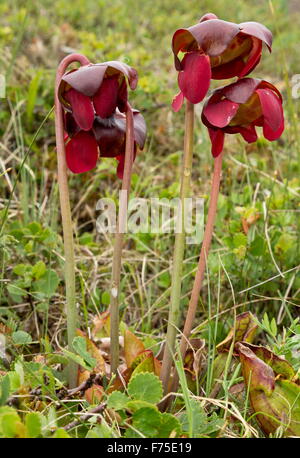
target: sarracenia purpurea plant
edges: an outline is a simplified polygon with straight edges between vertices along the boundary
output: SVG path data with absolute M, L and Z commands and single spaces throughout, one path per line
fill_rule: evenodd
M 272 40 L 272 33 L 260 23 L 252 22 L 237 24 L 220 20 L 211 12 L 202 17 L 199 23 L 187 29 L 179 29 L 174 34 L 172 44 L 180 91 L 175 97 L 172 104 L 174 111 L 180 110 L 184 100 L 193 105 L 202 101 L 208 92 L 211 79 L 225 79 L 237 77 L 237 82 L 216 90 L 205 104 L 202 113 L 202 121 L 208 130 L 212 145 L 212 154 L 214 158 L 214 167 L 207 220 L 197 270 L 186 316 L 180 347 L 181 356 L 184 357 L 195 316 L 206 268 L 216 214 L 222 167 L 224 139 L 225 134 L 240 133 L 248 143 L 257 141 L 256 126 L 262 127 L 265 138 L 272 141 L 280 137 L 284 129 L 284 125 L 281 94 L 274 86 L 265 81 L 245 77 L 257 66 L 261 58 L 263 42 L 271 52 Z M 184 233 L 176 236 L 180 241 L 181 249 L 174 252 L 172 284 L 167 336 L 161 375 L 165 393 L 167 393 L 170 386 L 169 380 L 175 348 L 176 333 L 180 323 L 181 272 L 184 255 Z M 172 390 L 177 390 L 178 378 L 175 373 Z M 179 52 L 185 53 L 181 61 L 178 56 Z M 184 165 L 182 165 L 182 175 L 184 175 Z
M 143 116 L 128 103 L 127 80 L 132 90 L 137 86 L 137 72 L 127 65 L 116 61 L 106 62 L 99 64 L 91 64 L 87 58 L 78 54 L 73 54 L 63 59 L 57 70 L 55 94 L 55 118 L 58 170 L 58 176 L 65 254 L 65 269 L 68 348 L 72 352 L 72 343 L 76 333 L 77 321 L 75 281 L 75 263 L 72 222 L 68 186 L 67 167 L 74 173 L 81 173 L 89 171 L 95 167 L 99 156 L 116 158 L 118 162 L 117 174 L 122 180 L 122 189 L 128 198 L 130 187 L 132 166 L 138 145 L 142 150 L 145 140 L 146 128 Z M 111 316 L 111 371 L 116 372 L 119 361 L 119 308 L 118 304 L 123 236 L 127 204 L 127 198 L 120 203 L 119 219 L 116 233 L 113 260 L 110 312 Z M 77 378 L 77 368 L 75 363 L 70 362 L 68 379 L 70 387 L 75 387 Z M 80 62 L 80 68 L 66 72 L 69 65 L 74 62 Z

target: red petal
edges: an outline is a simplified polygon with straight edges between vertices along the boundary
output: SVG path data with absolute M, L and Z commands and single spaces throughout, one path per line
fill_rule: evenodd
M 216 103 L 209 103 L 205 105 L 203 112 L 209 123 L 213 126 L 221 128 L 227 126 L 234 117 L 238 110 L 239 104 L 230 101 L 226 99 Z
M 97 143 L 94 137 L 88 133 L 81 131 L 74 136 L 69 142 L 66 146 L 66 161 L 69 169 L 74 173 L 82 173 L 93 169 L 96 165 L 98 157 L 98 148 Z
M 259 96 L 261 104 L 264 117 L 264 123 L 263 130 L 265 138 L 271 141 L 279 138 L 282 133 L 284 129 L 284 119 L 282 105 L 281 100 L 269 89 L 257 89 L 256 91 Z
M 270 51 L 271 51 L 272 43 L 272 34 L 269 29 L 268 29 L 263 25 L 257 22 L 247 22 L 239 24 L 239 26 L 241 30 L 244 34 L 252 36 L 261 40 L 266 44 Z
M 219 129 L 214 129 L 208 128 L 208 130 L 212 145 L 212 149 L 211 150 L 213 157 L 217 157 L 222 152 L 224 144 L 224 140 L 225 136 L 223 131 Z
M 191 103 L 196 104 L 203 100 L 209 88 L 211 77 L 211 70 L 209 57 L 203 54 L 199 54 L 198 52 L 186 53 L 182 62 L 183 71 L 180 72 L 178 76 L 178 84 L 183 94 Z
M 64 97 L 70 104 L 72 108 L 72 113 L 74 118 L 76 122 L 82 130 L 86 130 L 87 131 L 91 129 L 94 121 L 94 110 L 91 101 L 89 97 L 83 94 L 72 88 L 65 93 Z
M 245 76 L 251 72 L 258 64 L 261 58 L 262 50 L 262 42 L 256 38 L 252 38 L 253 45 L 246 64 L 243 69 L 239 74 L 236 75 L 240 77 L 240 78 Z
M 99 89 L 93 98 L 93 102 L 95 109 L 97 115 L 104 119 L 110 117 L 114 112 L 116 108 L 117 104 L 118 93 L 119 87 L 118 79 L 114 77 L 109 78 L 105 78 L 102 83 Z
M 176 95 L 174 97 L 172 103 L 172 107 L 175 112 L 178 112 L 181 108 L 183 104 L 184 100 L 184 96 L 182 92 L 181 91 Z
M 254 124 L 247 127 L 241 127 L 240 130 L 240 134 L 243 136 L 244 140 L 248 142 L 248 143 L 252 143 L 256 141 L 257 141 L 257 135 Z
M 233 78 L 241 73 L 245 65 L 244 60 L 240 57 L 239 57 L 235 59 L 234 60 L 222 65 L 220 65 L 211 69 L 212 73 L 212 79 L 217 79 L 217 80 Z
M 224 87 L 216 92 L 219 92 L 228 99 L 234 102 L 242 104 L 247 102 L 252 95 L 256 89 L 262 82 L 261 80 L 252 78 L 243 78 L 234 83 Z
M 123 179 L 124 168 L 125 162 L 125 155 L 122 155 L 117 157 L 118 162 L 117 171 L 117 175 L 119 179 Z

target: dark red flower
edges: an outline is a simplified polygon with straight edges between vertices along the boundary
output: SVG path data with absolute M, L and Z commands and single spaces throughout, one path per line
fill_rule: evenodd
M 176 68 L 179 72 L 178 81 L 180 92 L 173 100 L 173 110 L 178 111 L 181 107 L 184 97 L 194 104 L 199 103 L 205 96 L 208 90 L 211 79 L 226 79 L 234 77 L 243 77 L 247 75 L 256 67 L 260 60 L 262 52 L 262 44 L 265 43 L 271 52 L 272 34 L 265 26 L 256 22 L 248 22 L 236 24 L 218 19 L 214 14 L 209 13 L 202 17 L 197 25 L 184 29 L 177 30 L 173 36 L 172 45 Z M 179 51 L 185 53 L 181 62 L 178 56 Z
M 243 78 L 234 83 L 216 90 L 206 103 L 202 112 L 202 120 L 208 129 L 212 145 L 212 153 L 215 158 L 222 152 L 224 143 L 224 137 L 226 133 L 231 134 L 240 133 L 249 144 L 257 140 L 256 126 L 263 127 L 263 133 L 265 138 L 271 141 L 278 139 L 281 135 L 284 129 L 284 118 L 282 104 L 282 96 L 275 86 L 265 81 L 251 78 Z
M 59 98 L 65 110 L 65 129 L 68 135 L 66 142 L 66 159 L 69 169 L 76 174 L 88 171 L 95 167 L 99 156 L 108 157 L 115 157 L 119 162 L 117 172 L 119 177 L 123 176 L 126 133 L 126 117 L 125 113 L 127 109 L 127 79 L 132 90 L 136 88 L 137 82 L 137 74 L 135 70 L 127 65 L 116 61 L 99 64 L 91 64 L 72 71 L 64 75 L 61 81 L 58 92 Z M 135 137 L 135 150 L 137 145 L 142 149 L 145 143 L 146 127 L 144 119 L 140 112 L 133 109 Z

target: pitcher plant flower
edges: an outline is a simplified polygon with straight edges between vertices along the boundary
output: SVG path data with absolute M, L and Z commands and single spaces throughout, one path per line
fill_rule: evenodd
M 81 173 L 86 172 L 94 168 L 100 154 L 104 157 L 115 157 L 118 161 L 117 175 L 122 179 L 122 188 L 126 193 L 127 199 L 130 188 L 132 167 L 138 144 L 142 149 L 145 143 L 146 127 L 144 119 L 138 110 L 134 110 L 128 102 L 127 81 L 131 89 L 136 88 L 138 78 L 136 70 L 123 63 L 114 61 L 97 64 L 92 64 L 83 56 L 75 54 L 67 57 L 60 64 L 57 72 L 55 96 L 56 116 L 56 131 L 58 166 L 58 176 L 63 227 L 66 265 L 65 270 L 67 297 L 67 312 L 68 346 L 72 351 L 72 343 L 76 334 L 77 316 L 75 304 L 75 265 L 71 214 L 68 189 L 67 174 L 67 166 L 73 173 Z M 118 304 L 123 232 L 122 228 L 127 210 L 127 200 L 120 203 L 119 222 L 115 242 L 112 265 L 112 280 L 110 309 L 111 315 L 111 365 L 113 373 L 117 370 L 119 357 L 119 342 L 118 335 L 119 329 Z M 69 386 L 75 386 L 77 375 L 76 365 L 70 364 L 71 370 L 69 377 Z M 66 72 L 69 65 L 76 60 L 81 64 L 80 68 Z
M 177 29 L 173 37 L 172 46 L 176 68 L 178 72 L 178 83 L 180 91 L 173 101 L 173 110 L 179 111 L 185 98 L 195 105 L 203 100 L 209 88 L 211 79 L 227 79 L 235 77 L 241 78 L 247 75 L 257 66 L 261 59 L 263 42 L 271 52 L 272 45 L 272 33 L 263 25 L 257 22 L 246 22 L 238 24 L 221 20 L 211 12 L 201 18 L 198 24 L 188 28 Z M 181 61 L 178 56 L 180 52 L 184 54 Z
M 264 136 L 267 140 L 272 141 L 277 139 L 282 135 L 284 128 L 284 118 L 282 104 L 282 96 L 275 86 L 263 80 L 251 78 L 243 78 L 234 83 L 216 90 L 206 103 L 202 112 L 202 121 L 208 129 L 212 145 L 212 156 L 217 157 L 223 150 L 225 134 L 234 134 L 239 133 L 249 143 L 255 142 L 257 139 L 256 127 L 262 127 Z
M 115 157 L 118 161 L 117 173 L 119 178 L 123 178 L 126 135 L 126 112 L 128 99 L 126 79 L 131 89 L 135 89 L 137 82 L 137 72 L 126 64 L 115 61 L 99 64 L 92 64 L 70 72 L 63 76 L 59 89 L 59 98 L 65 110 L 64 126 L 67 133 L 66 144 L 66 159 L 68 167 L 73 173 L 83 173 L 94 168 L 99 157 Z M 143 149 L 146 135 L 146 127 L 144 119 L 138 110 L 133 109 L 135 148 L 135 153 L 137 148 Z

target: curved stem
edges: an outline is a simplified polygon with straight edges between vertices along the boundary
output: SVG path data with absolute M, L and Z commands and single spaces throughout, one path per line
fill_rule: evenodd
M 215 218 L 217 210 L 217 206 L 220 184 L 222 168 L 223 152 L 214 161 L 214 169 L 212 183 L 210 200 L 207 220 L 198 266 L 189 304 L 182 337 L 180 344 L 180 351 L 183 359 L 185 355 L 188 343 L 188 339 L 190 335 L 197 308 L 200 293 L 202 286 L 208 256 L 211 243 Z M 172 391 L 176 391 L 178 386 L 178 376 L 176 375 L 174 379 Z
M 175 344 L 177 329 L 179 325 L 180 315 L 180 305 L 182 278 L 182 269 L 184 257 L 185 240 L 184 221 L 184 206 L 185 200 L 190 194 L 191 171 L 193 152 L 194 115 L 194 105 L 186 100 L 185 125 L 184 152 L 183 162 L 181 172 L 181 181 L 180 198 L 181 208 L 178 215 L 181 220 L 181 226 L 177 232 L 175 238 L 175 242 L 173 260 L 173 267 L 171 291 L 171 295 L 166 342 L 163 358 L 161 373 L 160 377 L 163 384 L 165 395 L 168 391 L 168 382 L 170 377 L 170 373 L 173 361 L 173 355 L 175 351 Z
M 119 363 L 119 299 L 120 277 L 123 239 L 123 235 L 126 229 L 127 209 L 130 190 L 132 169 L 134 152 L 134 130 L 133 113 L 129 104 L 127 104 L 126 119 L 126 139 L 125 158 L 124 171 L 122 183 L 122 190 L 120 194 L 119 205 L 119 213 L 116 231 L 112 264 L 112 277 L 110 297 L 110 327 L 111 349 L 111 374 L 116 373 Z
M 58 97 L 58 89 L 61 79 L 69 65 L 74 62 L 78 62 L 82 65 L 86 65 L 90 62 L 85 56 L 78 54 L 71 54 L 63 59 L 58 67 L 56 76 L 55 93 L 55 121 L 56 143 L 58 170 L 58 181 L 63 232 L 65 259 L 65 275 L 66 295 L 67 327 L 68 349 L 72 352 L 72 343 L 76 334 L 77 316 L 75 298 L 75 264 L 74 253 L 73 234 L 71 213 L 67 175 L 67 168 L 65 154 L 64 129 L 63 122 L 63 110 Z M 71 361 L 68 367 L 68 380 L 70 388 L 74 388 L 77 383 L 77 364 Z

